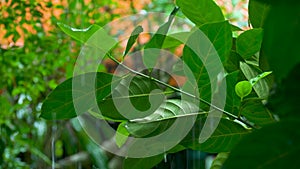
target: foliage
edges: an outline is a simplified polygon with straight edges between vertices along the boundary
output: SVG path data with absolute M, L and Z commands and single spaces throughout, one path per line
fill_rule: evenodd
M 293 116 L 297 115 L 292 111 L 298 104 L 289 104 L 291 111 L 283 110 L 272 104 L 273 96 L 268 93 L 273 84 L 277 85 L 275 92 L 280 99 L 287 96 L 279 92 L 292 83 L 300 83 L 296 81 L 289 81 L 291 71 L 299 62 L 299 52 L 296 52 L 295 48 L 299 42 L 294 38 L 278 39 L 283 34 L 289 37 L 290 33 L 279 33 L 283 30 L 289 30 L 294 36 L 300 34 L 296 31 L 300 23 L 296 13 L 296 8 L 287 3 L 281 3 L 286 11 L 285 15 L 278 16 L 279 4 L 268 4 L 254 0 L 250 0 L 250 21 L 254 28 L 243 32 L 236 39 L 232 37 L 231 27 L 228 22 L 224 22 L 224 18 L 218 6 L 211 0 L 200 1 L 202 2 L 177 0 L 176 2 L 183 14 L 198 26 L 194 29 L 199 29 L 203 31 L 212 43 L 225 67 L 227 72 L 236 72 L 232 74 L 227 74 L 223 80 L 228 81 L 226 107 L 230 105 L 235 109 L 225 108 L 223 116 L 212 136 L 202 143 L 197 140 L 208 114 L 220 110 L 210 103 L 210 96 L 215 89 L 208 87 L 215 82 L 208 78 L 208 74 L 204 66 L 211 63 L 202 63 L 195 52 L 191 50 L 188 45 L 190 40 L 194 46 L 201 45 L 196 43 L 203 39 L 197 34 L 191 34 L 183 50 L 182 59 L 193 71 L 197 81 L 200 98 L 194 96 L 207 106 L 211 106 L 216 110 L 209 110 L 204 107 L 204 111 L 196 113 L 197 119 L 192 130 L 187 135 L 178 145 L 187 148 L 209 152 L 219 153 L 231 151 L 229 158 L 225 161 L 224 168 L 238 168 L 248 166 L 248 168 L 282 168 L 288 166 L 295 168 L 297 165 L 291 157 L 296 157 L 299 145 L 299 138 L 296 128 L 299 121 L 295 119 L 291 121 L 280 115 L 283 113 Z M 191 112 L 190 106 L 179 105 L 176 100 L 169 99 L 149 116 L 142 119 L 133 114 L 134 119 L 119 118 L 118 111 L 103 111 L 101 118 L 108 120 L 121 121 L 121 125 L 126 125 L 127 132 L 120 128 L 121 133 L 129 133 L 129 136 L 144 138 L 161 133 L 172 124 L 172 120 L 190 115 L 182 112 Z M 68 115 L 64 112 L 52 111 L 48 107 L 54 104 L 50 101 L 54 95 L 56 99 L 64 99 L 57 94 L 71 90 L 71 86 L 64 86 L 65 82 L 58 86 L 48 98 L 43 103 L 42 117 L 49 119 L 54 119 L 45 115 L 51 113 L 57 117 L 71 118 L 75 115 Z M 164 83 L 159 79 L 154 79 L 144 73 L 137 76 L 148 77 L 135 84 L 144 91 L 147 96 L 151 97 L 151 93 L 142 84 L 148 82 L 149 78 L 153 82 L 171 89 L 176 93 L 186 94 L 180 90 Z M 125 169 L 129 164 L 141 168 L 151 168 L 153 163 L 157 163 L 163 159 L 158 156 L 151 158 L 151 166 L 141 161 L 149 159 L 125 159 Z M 149 46 L 157 48 L 162 48 L 159 44 L 152 45 L 153 41 L 161 43 L 165 40 L 166 36 L 159 36 L 160 30 L 167 26 L 163 24 L 159 29 L 157 34 L 153 35 L 151 40 L 145 45 L 145 49 Z M 282 29 L 273 27 L 274 20 L 283 16 L 288 16 L 287 25 Z M 141 31 L 132 34 L 125 53 L 132 47 L 134 41 Z M 65 32 L 76 39 L 80 38 L 68 28 Z M 117 137 L 117 144 L 121 147 L 124 143 L 124 137 Z M 147 104 L 140 102 L 135 108 L 147 109 Z M 241 58 L 239 62 L 234 61 L 233 52 Z M 274 70 L 274 76 L 267 76 L 272 72 L 262 72 L 265 70 Z M 107 107 L 114 107 L 113 102 L 105 102 Z M 222 166 L 216 161 L 213 166 L 218 169 Z M 259 12 L 266 13 L 270 8 L 270 14 L 261 16 Z M 112 55 L 108 57 L 121 65 Z M 104 97 L 98 95 L 102 101 L 111 97 Z M 294 87 L 295 92 L 290 90 L 290 94 L 300 91 Z M 289 60 L 281 56 L 289 54 Z M 100 82 L 96 81 L 96 86 L 103 86 Z M 136 74 L 135 70 L 128 69 L 132 74 Z M 288 104 L 289 99 L 285 101 L 281 99 L 281 102 Z M 279 122 L 273 119 L 279 115 Z M 132 98 L 138 93 L 132 92 Z M 129 90 L 135 90 L 129 85 Z M 204 58 L 212 54 L 207 53 Z M 79 77 L 72 77 L 69 81 Z M 167 21 L 168 28 L 172 29 Z M 237 80 L 231 81 L 234 76 Z M 280 43 L 281 47 L 275 47 Z M 152 57 L 146 54 L 144 57 Z M 103 78 L 104 74 L 98 74 Z M 69 95 L 68 100 L 73 99 Z M 137 27 L 134 32 L 141 28 Z M 271 104 L 266 105 L 269 100 Z M 125 77 L 118 77 L 125 80 Z M 85 41 L 82 37 L 80 41 Z M 237 96 L 241 97 L 240 101 Z

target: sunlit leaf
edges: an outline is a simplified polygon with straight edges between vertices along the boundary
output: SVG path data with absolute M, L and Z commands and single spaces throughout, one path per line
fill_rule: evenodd
M 252 86 L 250 82 L 248 81 L 241 81 L 237 83 L 235 87 L 235 91 L 237 95 L 241 98 L 243 98 L 247 96 L 251 93 L 252 89 Z
M 218 153 L 218 154 L 214 160 L 210 168 L 211 169 L 222 169 L 222 166 L 226 159 L 228 158 L 229 154 L 228 152 L 220 152 L 222 153 Z
M 126 122 L 121 122 L 123 123 L 120 123 L 117 129 L 115 136 L 115 140 L 118 147 L 122 147 L 122 145 L 124 145 L 129 135 L 129 134 L 126 128 L 125 127 Z
M 199 26 L 203 24 L 208 23 L 215 22 L 224 21 L 224 17 L 221 10 L 214 1 L 210 0 L 200 0 L 202 1 L 194 0 L 176 0 L 176 4 L 180 7 L 182 11 L 187 17 L 188 18 L 197 25 Z

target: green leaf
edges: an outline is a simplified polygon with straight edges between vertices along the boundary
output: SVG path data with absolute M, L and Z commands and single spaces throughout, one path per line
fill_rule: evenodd
M 144 31 L 143 30 L 142 26 L 137 26 L 133 31 L 131 34 L 126 46 L 125 53 L 124 51 L 123 58 L 124 58 L 132 47 L 136 41 L 140 33 Z
M 260 99 L 251 99 L 249 100 L 244 100 L 244 102 L 241 107 L 240 112 L 240 114 L 244 116 L 248 120 L 253 123 L 257 124 L 257 125 L 261 126 L 275 122 L 275 120 L 272 114 L 262 102 Z
M 207 119 L 206 117 L 197 117 L 199 118 L 196 122 L 190 133 L 186 136 L 180 144 L 186 147 L 194 150 L 198 150 L 212 153 L 225 152 L 230 151 L 241 139 L 241 138 L 250 133 L 251 130 L 248 130 L 239 124 L 231 120 L 224 118 L 221 119 L 216 129 L 213 133 L 205 142 L 200 144 L 199 142 L 199 138 L 200 132 L 202 132 L 203 125 L 204 123 Z M 209 120 L 214 120 L 213 118 Z
M 200 0 L 202 1 L 196 0 L 176 0 L 176 4 L 180 7 L 184 15 L 197 25 L 199 26 L 203 24 L 208 23 L 215 22 L 224 21 L 224 17 L 221 10 L 217 4 L 214 1 L 210 0 Z
M 77 116 L 88 111 L 88 110 L 97 106 L 96 101 L 100 101 L 109 95 L 111 91 L 111 86 L 122 79 L 115 77 L 115 81 L 112 81 L 113 75 L 100 72 L 92 73 L 88 73 L 76 76 L 65 81 L 56 87 L 47 97 L 44 101 L 42 106 L 41 113 L 41 117 L 49 120 L 62 119 L 69 119 Z M 79 105 L 75 112 L 74 104 Z M 77 85 L 73 86 L 72 87 L 72 83 Z
M 241 98 L 243 98 L 247 96 L 251 93 L 252 89 L 252 86 L 250 82 L 248 81 L 241 81 L 237 83 L 235 87 L 235 91 L 237 95 Z
M 231 73 L 226 76 L 226 83 L 227 89 L 226 98 L 226 102 L 225 109 L 226 111 L 236 115 L 238 114 L 238 111 L 241 103 L 241 99 L 238 96 L 235 91 L 235 86 L 238 82 L 238 77 L 240 73 L 240 71 L 236 71 Z
M 240 68 L 245 76 L 250 82 L 253 86 L 254 90 L 257 94 L 259 98 L 264 99 L 266 99 L 269 95 L 270 88 L 268 84 L 266 79 L 264 78 L 265 79 L 261 79 L 271 73 L 270 72 L 262 73 L 260 76 L 258 72 L 258 71 L 262 72 L 257 68 L 256 70 L 254 67 L 242 62 L 240 62 Z
M 167 36 L 166 36 L 162 47 L 163 49 L 168 48 L 173 48 L 177 47 L 182 44 L 185 44 L 190 34 L 190 32 L 180 32 L 178 33 L 170 34 Z
M 249 18 L 251 25 L 255 28 L 262 28 L 264 25 L 265 20 L 268 14 L 270 9 L 270 5 L 267 4 L 262 2 L 259 2 L 259 0 L 250 0 L 249 3 L 249 7 L 248 5 L 249 11 Z
M 174 8 L 174 9 L 170 15 L 168 21 L 161 26 L 159 28 L 157 31 L 146 45 L 145 44 L 143 59 L 144 63 L 147 68 L 152 68 L 156 65 L 157 59 L 160 55 L 160 50 L 163 46 L 165 39 L 170 27 L 172 22 L 174 19 L 175 15 L 179 9 L 178 8 Z M 157 50 L 152 50 L 155 49 Z
M 271 7 L 271 8 L 264 27 L 265 33 L 263 45 L 263 54 L 267 57 L 270 68 L 272 70 L 276 80 L 279 82 L 286 77 L 289 73 L 296 65 L 300 63 L 299 51 L 300 41 L 299 42 L 300 36 L 300 25 L 299 8 L 299 4 L 295 5 L 285 1 L 281 1 L 275 5 Z
M 225 58 L 229 56 L 232 46 L 232 36 L 231 25 L 227 22 L 229 21 L 222 21 L 224 22 L 219 22 L 215 23 L 205 24 L 199 27 L 199 28 L 209 39 L 218 53 L 220 58 L 222 62 L 226 59 Z
M 101 29 L 101 27 L 97 25 L 92 25 L 87 28 L 83 29 L 79 29 L 71 27 L 65 24 L 59 22 L 57 24 L 63 32 L 64 32 L 71 37 L 80 42 L 83 43 L 87 42 L 90 37 L 96 32 L 100 29 Z
M 237 53 L 241 55 L 244 59 L 248 59 L 252 57 L 255 54 L 260 51 L 263 38 L 263 30 L 260 28 L 256 28 L 244 32 L 237 38 L 236 47 Z
M 145 158 L 125 158 L 124 162 L 123 163 L 123 169 L 150 169 L 161 162 L 164 158 L 164 155 L 163 154 L 159 155 Z
M 116 136 L 115 134 L 115 139 L 116 143 L 119 148 L 123 146 L 128 138 L 129 134 L 129 133 L 125 127 L 126 122 L 121 122 L 123 123 L 120 123 L 117 129 Z
M 223 66 L 221 62 L 225 60 L 225 59 L 230 53 L 232 42 L 231 32 L 231 28 L 228 22 L 220 22 L 218 23 L 206 24 L 200 27 L 200 30 L 197 30 L 191 34 L 183 50 L 183 54 L 182 58 L 184 62 L 193 72 L 197 83 L 200 96 L 203 100 L 210 102 L 211 98 L 211 94 L 216 90 L 217 77 L 219 73 L 223 71 Z M 203 105 L 202 109 L 207 110 L 207 106 Z
M 253 87 L 259 80 L 260 80 L 265 77 L 272 73 L 271 71 L 267 72 L 264 72 L 249 80 L 249 81 Z
M 262 169 L 279 169 L 286 168 L 295 169 L 299 168 L 300 164 L 299 158 L 300 144 L 300 130 L 298 130 L 299 124 L 300 123 L 299 119 L 293 118 L 295 119 L 284 120 L 278 123 L 274 123 L 254 132 L 243 139 L 240 143 L 236 145 L 236 148 L 232 150 L 229 157 L 224 164 L 223 168 L 232 169 L 239 169 L 243 166 L 242 168 L 247 169 L 261 168 Z
M 214 160 L 210 168 L 211 169 L 221 169 L 223 164 L 226 160 L 228 158 L 229 154 L 228 152 L 220 152 L 222 153 L 218 153 L 218 154 Z
M 129 133 L 136 137 L 143 137 L 156 135 L 166 130 L 169 126 L 173 124 L 174 120 L 177 118 L 191 117 L 196 116 L 201 113 L 197 112 L 198 108 L 197 106 L 189 102 L 174 99 L 170 99 L 165 101 L 165 103 L 160 106 L 155 112 L 147 117 L 138 119 L 131 120 L 131 121 L 127 123 L 126 127 Z M 202 114 L 207 114 L 203 111 Z
M 99 108 L 103 116 L 113 120 L 129 120 L 137 118 L 141 118 L 153 113 L 163 102 L 165 97 L 165 93 L 158 87 L 156 83 L 149 79 L 142 77 L 130 75 L 123 78 L 117 86 L 112 86 L 113 90 L 110 96 L 104 99 L 98 103 Z

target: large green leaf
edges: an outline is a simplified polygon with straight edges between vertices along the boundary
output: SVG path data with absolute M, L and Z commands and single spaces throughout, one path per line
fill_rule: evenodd
M 156 165 L 164 159 L 164 155 L 162 154 L 160 155 L 144 158 L 126 158 L 123 163 L 123 169 L 150 169 Z
M 216 129 L 210 137 L 203 143 L 199 143 L 199 138 L 200 132 L 208 132 L 206 131 L 202 131 L 204 122 L 208 119 L 204 117 L 202 117 L 197 120 L 195 125 L 189 134 L 183 140 L 180 144 L 186 147 L 191 149 L 214 153 L 221 152 L 227 152 L 231 150 L 241 139 L 244 136 L 250 133 L 251 130 L 245 129 L 244 127 L 237 123 L 231 120 L 224 118 L 221 119 Z M 214 120 L 219 121 L 216 119 L 212 119 L 215 117 L 210 117 L 213 118 L 209 120 Z
M 268 14 L 270 9 L 270 5 L 266 4 L 267 3 L 260 2 L 257 0 L 250 0 L 249 3 L 249 7 L 248 5 L 249 11 L 249 18 L 251 25 L 255 28 L 262 28 L 264 25 L 265 20 Z
M 239 115 L 240 114 L 246 117 L 250 122 L 255 123 L 255 124 L 260 126 L 275 122 L 275 120 L 272 114 L 262 102 L 260 99 L 252 99 L 248 100 L 245 100 L 241 107 L 240 111 Z
M 137 76 L 128 75 L 130 76 L 125 77 L 116 85 L 111 87 L 115 89 L 113 90 L 110 96 L 104 99 L 100 102 L 98 104 L 100 110 L 102 115 L 103 116 L 112 120 L 128 120 L 132 119 L 141 118 L 153 113 L 164 101 L 165 93 L 158 87 L 156 83 L 149 79 Z
M 300 21 L 299 12 L 300 6 L 298 1 L 294 3 L 290 3 L 285 1 L 280 1 L 275 5 L 271 7 L 271 8 L 264 27 L 265 32 L 264 37 L 263 48 L 263 52 L 266 56 L 268 58 L 268 62 L 270 66 L 270 70 L 272 70 L 276 80 L 280 81 L 287 76 L 292 69 L 298 64 L 300 63 L 300 54 L 299 50 L 300 42 Z
M 224 21 L 224 17 L 221 10 L 214 1 L 210 0 L 200 0 L 202 1 L 196 0 L 176 0 L 176 4 L 180 7 L 182 11 L 187 17 L 188 18 L 197 25 L 199 26 L 203 24 L 208 23 L 215 22 Z
M 268 84 L 266 79 L 264 77 L 263 79 L 259 79 L 253 87 L 259 98 L 266 99 L 269 95 L 270 88 Z M 249 81 L 251 81 L 251 79 L 255 78 L 259 75 L 258 71 L 261 71 L 257 68 L 255 69 L 254 67 L 247 64 L 243 62 L 240 62 L 240 68 L 247 79 Z
M 194 86 L 194 90 L 199 90 L 200 97 L 204 100 L 210 102 L 211 98 L 212 90 L 216 90 L 217 78 L 218 74 L 223 71 L 223 66 L 221 62 L 225 60 L 226 55 L 228 55 L 231 48 L 232 42 L 230 26 L 227 22 L 222 22 L 218 23 L 207 24 L 200 27 L 200 30 L 195 30 L 190 36 L 183 50 L 183 54 L 182 58 L 186 65 L 191 69 L 193 73 L 198 86 Z M 207 110 L 204 104 L 204 109 Z
M 97 105 L 96 101 L 100 101 L 109 95 L 111 91 L 111 86 L 122 79 L 115 77 L 115 81 L 112 81 L 114 75 L 103 73 L 98 72 L 96 73 L 88 73 L 76 76 L 65 81 L 54 89 L 43 102 L 41 113 L 41 117 L 48 119 L 69 119 L 86 112 L 90 109 L 96 107 Z M 79 105 L 75 112 L 74 104 Z M 72 83 L 77 85 L 72 86 Z
M 237 53 L 241 55 L 244 59 L 248 59 L 250 58 L 255 54 L 260 51 L 263 38 L 263 30 L 260 28 L 254 28 L 256 29 L 251 29 L 242 33 L 237 39 L 236 46 Z
M 229 56 L 232 46 L 232 36 L 231 25 L 227 22 L 229 21 L 222 21 L 224 22 L 219 22 L 207 24 L 205 24 L 199 27 L 199 28 L 209 39 L 217 51 L 222 62 Z
M 278 123 L 274 123 L 259 130 L 254 132 L 246 137 L 233 149 L 223 167 L 225 169 L 240 169 L 241 167 L 245 169 L 280 169 L 284 168 L 295 169 L 299 168 L 300 164 L 299 158 L 300 146 L 300 130 L 298 130 L 299 124 L 300 123 L 299 119 L 291 119 L 289 120 L 284 120 Z
M 190 102 L 173 99 L 169 99 L 164 102 L 155 112 L 147 117 L 138 119 L 131 120 L 131 121 L 127 123 L 126 127 L 130 134 L 136 137 L 143 137 L 156 135 L 164 131 L 170 127 L 177 118 L 181 118 L 183 119 L 186 117 L 195 117 L 199 114 L 206 114 L 205 112 L 199 113 L 198 112 L 198 107 Z

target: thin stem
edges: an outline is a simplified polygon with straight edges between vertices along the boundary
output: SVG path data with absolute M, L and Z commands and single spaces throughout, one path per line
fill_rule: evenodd
M 133 73 L 142 77 L 144 77 L 153 80 L 153 81 L 165 86 L 177 92 L 179 92 L 185 95 L 198 100 L 201 102 L 205 103 L 206 105 L 210 106 L 216 110 L 217 110 L 236 120 L 237 120 L 252 128 L 256 129 L 256 127 L 255 126 L 240 118 L 240 117 L 233 114 L 216 106 L 201 98 L 199 98 L 192 94 L 170 85 L 151 76 L 146 75 L 142 73 L 132 69 L 125 65 L 120 62 L 112 56 L 113 55 L 108 54 L 108 57 L 113 60 L 113 61 L 119 65 L 120 65 L 127 70 Z

